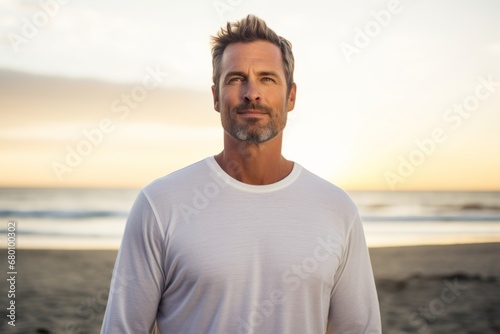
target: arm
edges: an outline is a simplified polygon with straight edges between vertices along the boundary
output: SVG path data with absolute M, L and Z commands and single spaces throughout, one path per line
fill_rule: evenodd
M 381 324 L 380 313 L 377 294 L 371 265 L 362 225 L 359 214 L 357 214 L 350 229 L 341 263 L 335 277 L 335 284 L 331 296 L 328 327 L 327 328 L 327 334 L 339 333 L 346 334 L 350 333 L 355 334 L 381 334 Z
M 127 221 L 122 242 L 115 265 L 111 284 L 111 288 L 101 332 L 103 334 L 115 333 L 124 334 L 129 334 L 151 333 L 155 323 L 158 306 L 164 289 L 165 276 L 163 268 L 165 249 L 164 241 L 157 222 L 156 216 L 145 194 L 141 192 L 133 206 Z

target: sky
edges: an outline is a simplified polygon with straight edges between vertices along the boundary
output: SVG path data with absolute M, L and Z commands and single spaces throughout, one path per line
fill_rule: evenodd
M 155 179 L 222 150 L 222 128 L 212 104 L 210 38 L 228 21 L 235 21 L 252 12 L 264 19 L 272 29 L 292 42 L 295 58 L 295 80 L 298 87 L 296 108 L 289 115 L 283 147 L 283 154 L 324 178 L 346 189 L 367 190 L 500 190 L 500 3 L 494 0 L 392 1 L 273 1 L 253 0 L 148 1 L 68 0 L 16 1 L 0 0 L 0 187 L 141 187 Z

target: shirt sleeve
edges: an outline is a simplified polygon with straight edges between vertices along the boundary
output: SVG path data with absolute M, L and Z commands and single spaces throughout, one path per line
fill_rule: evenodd
M 379 306 L 375 283 L 368 250 L 366 243 L 361 220 L 358 213 L 352 224 L 348 237 L 341 264 L 335 276 L 335 283 L 332 291 L 330 304 L 329 319 L 327 329 L 327 334 L 339 333 L 346 334 L 381 334 L 381 323 Z
M 110 334 L 114 333 L 125 334 L 134 334 L 151 333 L 154 327 L 159 303 L 164 289 L 165 276 L 163 267 L 165 250 L 164 239 L 160 231 L 154 211 L 143 191 L 137 198 L 128 217 L 121 245 L 114 268 L 109 297 L 102 327 L 101 334 Z

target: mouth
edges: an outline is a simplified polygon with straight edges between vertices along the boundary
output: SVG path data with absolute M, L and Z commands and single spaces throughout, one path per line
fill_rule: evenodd
M 240 115 L 257 116 L 261 115 L 266 115 L 267 113 L 263 111 L 254 109 L 246 109 L 236 112 Z
M 250 121 L 255 121 L 260 120 L 266 117 L 270 117 L 272 113 L 272 109 L 265 105 L 250 103 L 243 103 L 235 107 L 231 110 L 237 115 L 235 116 L 242 119 L 246 119 Z

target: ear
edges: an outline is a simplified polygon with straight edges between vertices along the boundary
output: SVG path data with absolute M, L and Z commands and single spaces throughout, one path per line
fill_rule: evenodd
M 289 95 L 287 99 L 287 111 L 289 112 L 293 110 L 295 105 L 297 87 L 295 83 L 292 83 L 292 87 L 291 87 Z
M 220 112 L 219 98 L 217 92 L 216 94 L 216 89 L 214 84 L 211 88 L 213 97 L 214 109 L 215 110 L 218 112 Z

